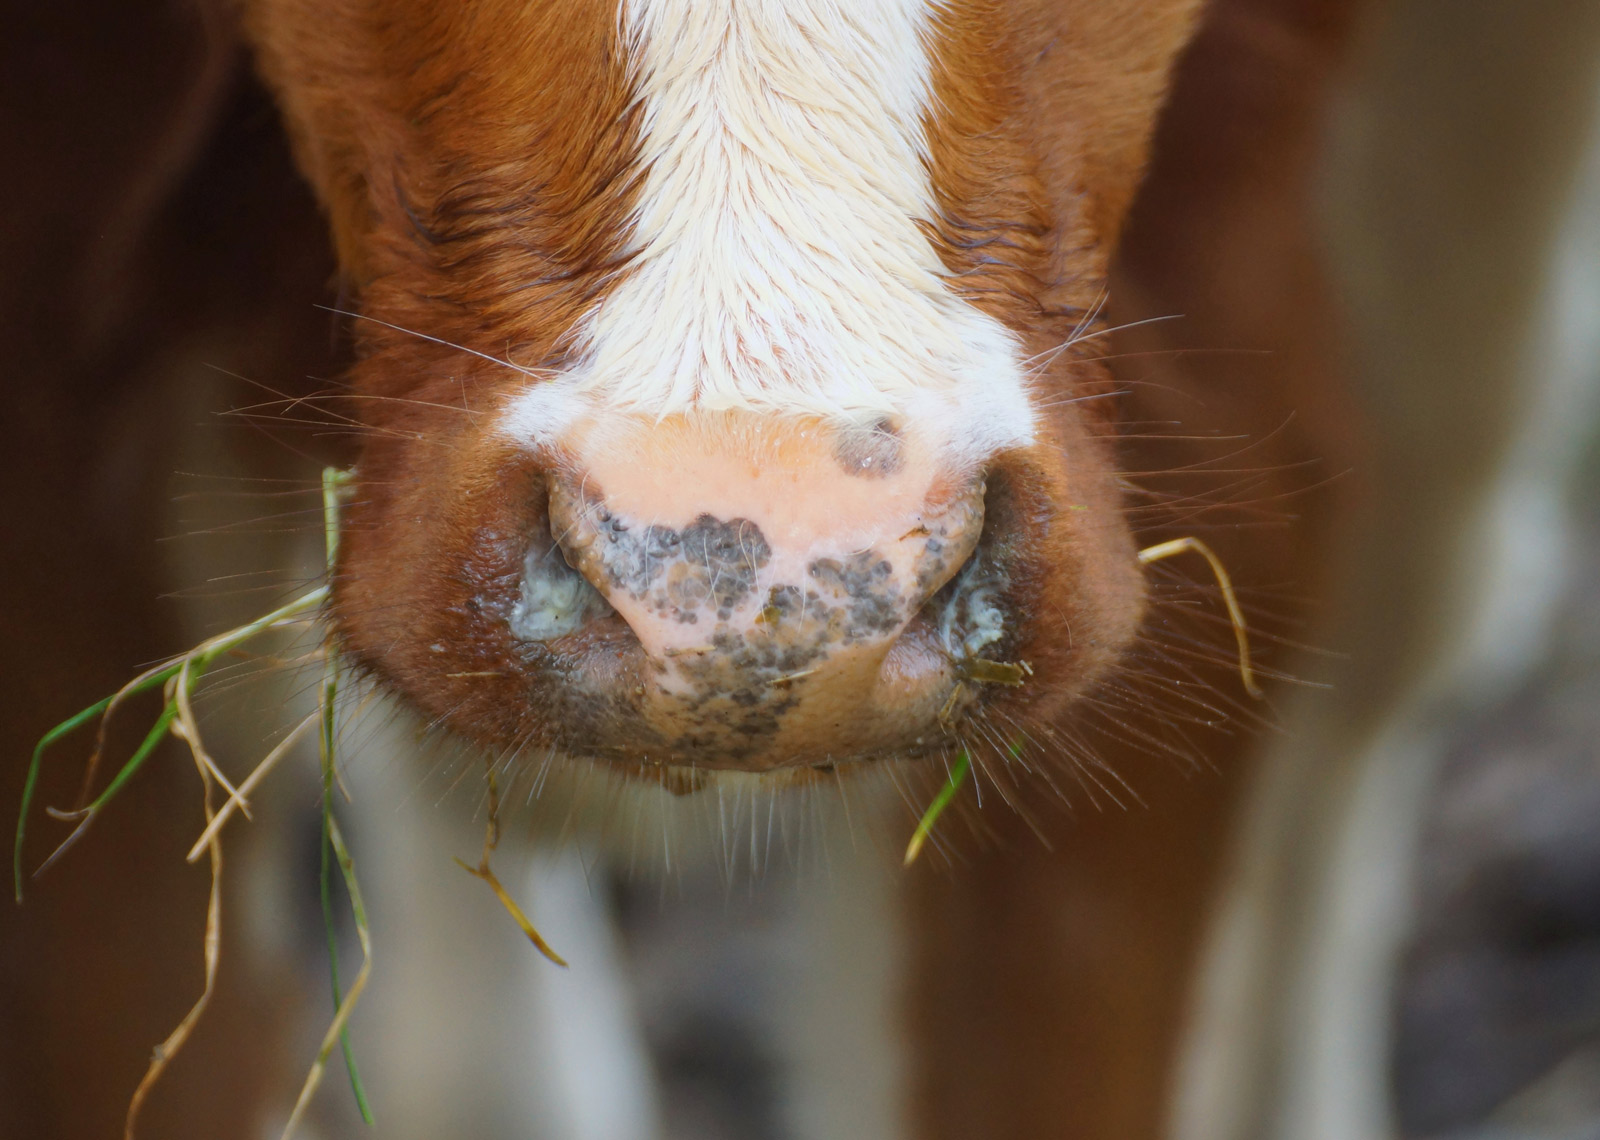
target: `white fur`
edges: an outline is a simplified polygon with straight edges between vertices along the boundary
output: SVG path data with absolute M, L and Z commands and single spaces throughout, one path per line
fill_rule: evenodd
M 699 409 L 809 415 L 860 422 L 890 415 L 973 457 L 1031 440 L 1033 422 L 1017 342 L 1003 326 L 954 294 L 919 220 L 935 216 L 924 122 L 930 103 L 930 0 L 623 0 L 621 18 L 643 107 L 642 158 L 647 167 L 632 225 L 630 273 L 576 330 L 576 365 L 567 376 L 533 387 L 510 408 L 505 430 L 526 441 L 550 440 L 573 420 L 599 409 L 658 416 Z

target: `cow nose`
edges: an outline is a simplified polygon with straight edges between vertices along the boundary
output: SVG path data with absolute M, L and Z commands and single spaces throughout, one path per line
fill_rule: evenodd
M 983 523 L 983 485 L 979 479 L 948 480 L 906 470 L 868 473 L 857 450 L 831 448 L 819 463 L 813 448 L 787 448 L 758 457 L 673 452 L 671 466 L 654 466 L 641 453 L 555 473 L 548 482 L 551 533 L 563 562 L 592 590 L 584 599 L 555 598 L 552 610 L 607 604 L 626 622 L 646 658 L 634 687 L 636 706 L 672 760 L 714 763 L 758 750 L 773 762 L 852 752 L 888 719 L 906 716 L 905 687 L 921 673 L 949 666 L 934 638 L 904 636 L 931 597 L 960 571 L 977 546 Z
M 738 664 L 752 670 L 751 678 L 771 682 L 770 669 L 816 666 L 848 649 L 880 662 L 892 641 L 931 596 L 960 569 L 973 552 L 982 522 L 981 488 L 895 521 L 899 535 L 882 534 L 865 547 L 831 542 L 829 534 L 786 534 L 772 540 L 755 520 L 700 513 L 681 526 L 643 520 L 614 511 L 600 498 L 575 496 L 562 487 L 551 493 L 551 525 L 564 561 L 623 617 L 651 657 L 665 660 L 739 649 Z M 585 604 L 562 596 L 551 604 L 565 612 Z

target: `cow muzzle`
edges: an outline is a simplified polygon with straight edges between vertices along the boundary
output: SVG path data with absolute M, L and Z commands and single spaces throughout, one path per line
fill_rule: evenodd
M 632 637 L 611 637 L 606 652 L 635 664 L 623 671 L 616 660 L 594 660 L 576 683 L 598 689 L 628 686 L 627 702 L 665 760 L 711 767 L 774 767 L 856 755 L 875 746 L 905 747 L 949 693 L 951 663 L 973 631 L 929 613 L 929 603 L 969 566 L 984 526 L 982 478 L 939 470 L 883 423 L 851 433 L 811 426 L 777 433 L 652 424 L 646 432 L 592 432 L 564 455 L 547 481 L 549 533 L 530 544 L 510 624 L 514 637 L 531 642 L 559 640 L 616 615 Z

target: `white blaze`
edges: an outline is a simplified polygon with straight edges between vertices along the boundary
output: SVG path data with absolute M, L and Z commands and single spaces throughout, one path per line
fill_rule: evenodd
M 506 428 L 522 438 L 550 437 L 586 410 L 632 411 L 648 415 L 731 409 L 861 420 L 891 415 L 973 457 L 1032 438 L 1017 341 L 1003 326 L 956 295 L 920 222 L 936 217 L 924 121 L 931 104 L 931 0 L 622 0 L 622 26 L 643 107 L 642 160 L 647 166 L 632 223 L 629 274 L 576 330 L 573 371 L 553 384 L 538 385 L 514 405 Z

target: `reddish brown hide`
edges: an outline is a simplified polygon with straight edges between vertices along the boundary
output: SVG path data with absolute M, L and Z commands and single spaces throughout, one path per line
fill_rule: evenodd
M 1112 241 L 1140 167 L 1172 54 L 1186 37 L 1196 4 L 1065 5 L 1050 13 L 980 0 L 951 6 L 936 42 L 930 157 L 937 216 L 925 222 L 956 291 L 1014 333 L 1036 373 L 1037 442 L 990 456 L 974 476 L 989 483 L 988 527 L 980 545 L 1002 569 L 1008 635 L 985 652 L 1030 664 L 1031 681 L 1018 689 L 968 686 L 935 637 L 941 594 L 892 630 L 886 698 L 860 710 L 834 711 L 842 695 L 823 687 L 832 649 L 787 655 L 780 675 L 715 672 L 715 693 L 693 689 L 684 713 L 656 676 L 669 667 L 613 615 L 544 642 L 518 640 L 510 622 L 529 545 L 550 544 L 604 592 L 554 505 L 562 486 L 600 486 L 560 440 L 543 449 L 510 446 L 497 428 L 508 400 L 530 383 L 522 369 L 560 373 L 575 366 L 574 326 L 633 272 L 622 245 L 643 176 L 639 116 L 613 4 L 482 4 L 466 19 L 435 3 L 325 4 L 264 0 L 248 8 L 265 73 L 279 92 L 302 163 L 326 204 L 357 309 L 364 441 L 336 589 L 339 632 L 349 656 L 426 715 L 494 751 L 538 758 L 552 750 L 655 774 L 672 768 L 821 769 L 855 760 L 949 754 L 955 739 L 988 755 L 988 735 L 966 728 L 984 718 L 1011 725 L 1005 735 L 1047 740 L 1068 705 L 1109 672 L 1136 631 L 1144 601 L 1107 444 L 1108 378 L 1092 352 L 1060 351 L 1063 341 L 1098 313 Z M 773 651 L 757 632 L 724 652 L 719 624 L 714 652 L 756 656 Z
M 1113 318 L 1118 325 L 1181 314 L 1180 318 L 1117 333 L 1112 367 L 1126 386 L 1124 456 L 1149 502 L 1176 499 L 1177 526 L 1141 512 L 1151 541 L 1195 528 L 1251 586 L 1277 595 L 1251 612 L 1259 634 L 1293 634 L 1329 577 L 1328 542 L 1339 518 L 1332 490 L 1306 496 L 1306 488 L 1350 469 L 1357 429 L 1339 370 L 1336 316 L 1324 291 L 1309 206 L 1328 89 L 1359 6 L 1344 0 L 1243 1 L 1216 6 L 1180 68 L 1112 276 Z M 1191 995 L 1192 972 L 1249 768 L 1247 734 L 1200 738 L 1197 767 L 1152 757 L 1147 743 L 1109 740 L 1099 746 L 1144 802 L 1131 810 L 1083 804 L 1045 852 L 1021 826 L 1006 827 L 1002 850 L 975 858 L 952 877 L 925 872 L 918 883 L 915 985 L 909 1002 L 916 1039 L 927 1044 L 917 1072 L 918 1135 L 933 1137 L 1158 1137 L 1170 1121 L 1178 1035 Z M 1175 664 L 1153 646 L 1142 662 L 1158 675 Z M 1186 439 L 1150 438 L 1172 423 Z M 1158 591 L 1153 639 L 1164 624 Z
M 1140 1138 L 1157 1134 L 1195 944 L 1242 772 L 1237 741 L 1204 735 L 1192 749 L 1222 774 L 1188 779 L 1194 755 L 1158 760 L 1117 736 L 1168 738 L 1165 722 L 1185 711 L 1155 697 L 1170 666 L 1157 638 L 1133 650 L 1148 685 L 1119 700 L 1088 744 L 1134 783 L 1150 807 L 1060 822 L 1053 807 L 1039 811 L 1055 848 L 1044 853 L 1019 819 L 984 813 L 1001 842 L 955 871 L 919 870 L 914 941 L 920 948 L 908 999 L 918 1058 L 914 1099 L 921 1136 Z M 1196 348 L 1229 350 L 1213 357 L 1130 356 L 1111 365 L 1129 391 L 1114 408 L 1128 435 L 1111 460 L 1112 404 L 1061 428 L 1102 466 L 1107 487 L 1124 468 L 1156 503 L 1199 490 L 1261 504 L 1314 480 L 1293 465 L 1316 458 L 1339 470 L 1342 422 L 1303 205 L 1320 95 L 1351 5 L 1236 1 L 1220 5 L 1181 72 L 1115 279 L 1113 321 L 1186 313 L 1187 321 L 1118 336 L 1116 353 Z M 8 328 L 29 324 L 22 296 L 42 297 L 52 320 L 28 340 L 40 374 L 67 378 L 21 389 L 20 435 L 17 520 L 37 558 L 6 566 L 7 589 L 38 600 L 8 639 L 7 694 L 33 694 L 6 718 L 7 754 L 18 758 L 57 710 L 84 704 L 135 663 L 175 644 L 148 607 L 157 574 L 117 576 L 118 599 L 88 613 L 76 601 L 104 595 L 104 555 L 88 542 L 120 525 L 119 551 L 148 550 L 164 469 L 155 446 L 127 460 L 144 475 L 146 521 L 123 507 L 95 508 L 83 471 L 117 483 L 110 461 L 78 425 L 138 404 L 150 377 L 136 363 L 219 324 L 239 340 L 266 326 L 282 359 L 245 358 L 252 373 L 294 376 L 314 370 L 326 329 L 304 305 L 324 269 L 306 231 L 304 205 L 286 188 L 257 110 L 220 121 L 228 133 L 207 163 L 237 145 L 268 172 L 225 183 L 206 162 L 182 179 L 200 144 L 178 145 L 171 179 L 151 192 L 177 212 L 137 223 L 155 257 L 117 265 L 114 282 L 138 282 L 136 294 L 94 278 L 87 316 L 74 285 L 51 275 L 52 243 L 110 209 L 88 193 L 109 176 L 65 169 L 81 152 L 58 151 L 60 184 L 85 191 L 80 212 L 68 216 L 25 204 L 6 216 L 41 218 L 38 253 L 8 299 Z M 126 864 L 106 854 L 142 841 L 108 829 L 91 863 L 106 870 L 91 910 L 60 930 L 58 950 L 41 945 L 47 920 L 30 908 L 26 939 L 7 916 L 9 1073 L 30 1088 L 0 1132 L 40 1137 L 112 1135 L 146 1054 L 190 995 L 193 932 L 162 921 L 143 897 L 181 898 L 175 859 L 150 846 L 139 901 L 127 898 Z M 1006 59 L 1054 54 L 1053 79 L 1025 89 L 1016 112 L 1027 122 L 1053 84 L 1075 114 L 1027 124 L 1039 182 L 993 208 L 1015 222 L 1019 203 L 1050 212 L 1065 235 L 1046 266 L 1037 247 L 993 270 L 991 304 L 1011 322 L 1057 308 L 1074 318 L 1097 302 L 1122 213 L 1136 190 L 1169 59 L 1188 35 L 1192 3 L 1034 5 Z M 503 301 L 474 295 L 471 318 L 440 308 L 433 280 L 402 279 L 382 258 L 411 263 L 432 245 L 436 189 L 369 171 L 406 153 L 389 121 L 309 125 L 318 83 L 286 76 L 275 72 L 300 129 L 299 156 L 323 194 L 346 275 L 370 313 L 498 354 L 501 341 L 475 322 Z M 1050 662 L 1054 626 L 1017 650 L 1045 667 L 1042 707 L 1014 711 L 1045 727 L 1109 668 L 1142 604 L 1131 582 L 1133 545 L 1122 525 L 1066 533 L 1091 559 L 1040 588 L 1082 624 L 1104 621 L 1109 649 L 1095 660 Z M 177 1069 L 152 1106 L 151 1135 L 239 1134 L 260 1081 L 293 1083 L 233 1042 L 271 1048 L 258 1020 L 245 1027 L 238 1003 L 221 1005 L 186 1070 Z M 1137 496 L 1129 516 L 1143 541 L 1197 530 L 1216 544 L 1242 581 L 1312 596 L 1325 519 L 1304 511 L 1291 529 L 1226 530 L 1239 515 L 1149 511 Z M 555 241 L 592 260 L 591 270 L 549 283 L 550 328 L 558 333 L 603 277 L 619 198 L 595 200 L 582 185 Z M 1226 455 L 1227 447 L 1144 440 L 1146 425 L 1176 422 L 1187 435 L 1214 431 L 1268 440 L 1244 464 L 1265 474 L 1229 492 L 1227 476 L 1170 485 L 1142 476 Z M 367 327 L 363 374 L 373 395 L 442 393 L 383 387 L 376 366 L 403 356 L 418 366 L 433 351 L 402 335 Z M 489 273 L 504 254 L 492 232 L 471 231 L 432 272 Z M 947 156 L 949 216 L 990 191 L 955 133 Z M 128 992 L 163 998 L 146 1019 L 100 1033 L 87 1011 L 125 1008 Z M 135 924 L 172 938 L 142 955 L 132 935 L 117 937 L 114 958 L 101 952 L 105 931 Z M 1110 387 L 1091 362 L 1074 361 L 1059 383 L 1082 395 Z M 975 131 L 998 99 L 994 76 L 974 64 Z M 198 248 L 207 233 L 263 260 L 214 263 Z M 429 710 L 425 686 L 368 655 L 368 664 Z M 1227 628 L 1214 626 L 1208 656 L 1218 689 L 1226 685 Z M 440 466 L 437 450 L 387 460 L 378 435 L 361 462 Z M 293 32 L 290 18 L 265 1 L 256 7 L 259 36 Z M 396 21 L 390 51 L 419 51 L 432 32 Z M 132 121 L 187 119 L 101 93 Z M 530 726 L 471 724 L 467 730 L 498 745 Z M 94 326 L 96 352 L 70 361 L 60 347 Z M 161 300 L 158 312 L 119 310 L 106 302 L 133 294 Z M 179 288 L 197 277 L 238 283 L 237 294 Z M 221 195 L 248 205 L 219 222 L 204 219 Z M 428 544 L 418 535 L 375 566 L 408 560 Z M 218 1078 L 217 1056 L 239 1055 L 237 1085 Z M 129 810 L 166 821 L 154 794 Z M 1038 345 L 1061 333 L 1054 317 L 1032 332 Z M 464 477 L 446 468 L 423 476 L 451 488 Z M 621 101 L 601 102 L 605 122 L 624 121 Z M 358 653 L 390 631 L 353 632 Z M 87 107 L 66 134 L 105 118 Z M 477 139 L 463 138 L 453 158 L 470 162 Z M 400 417 L 376 421 L 383 433 L 412 426 Z M 540 89 L 559 102 L 574 93 L 558 84 Z M 199 883 L 184 912 L 198 925 Z M 1276 606 L 1269 616 L 1288 626 L 1296 613 Z M 128 642 L 108 651 L 106 628 Z M 127 71 L 96 67 L 101 83 Z M 124 616 L 147 614 L 148 633 Z M 1267 360 L 1233 353 L 1270 348 Z

